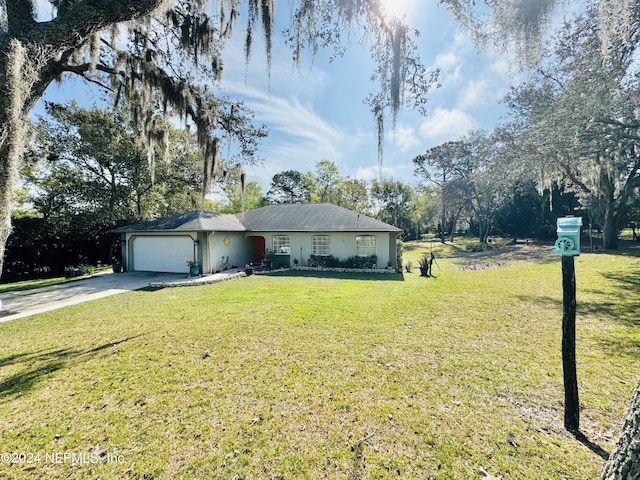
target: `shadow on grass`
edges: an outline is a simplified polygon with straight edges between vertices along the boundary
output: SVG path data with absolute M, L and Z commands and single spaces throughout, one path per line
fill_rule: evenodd
M 626 256 L 635 257 L 640 257 L 640 243 L 636 241 L 628 240 L 618 240 L 618 248 L 614 250 L 607 250 L 603 249 L 599 245 L 594 246 L 594 254 L 599 254 L 604 253 L 612 255 Z M 587 242 L 582 244 L 582 250 L 585 252 L 589 252 L 588 239 Z
M 374 435 L 370 434 L 359 441 L 357 445 L 352 447 L 351 449 L 354 454 L 354 458 L 351 472 L 349 476 L 349 480 L 359 480 L 361 477 L 361 473 L 364 463 L 364 449 L 366 442 Z
M 598 296 L 607 297 L 589 302 L 582 302 L 583 304 L 580 308 L 589 313 L 598 316 L 605 316 L 617 322 L 625 325 L 634 327 L 640 325 L 640 270 L 628 272 L 602 272 L 601 275 L 606 279 L 609 284 L 613 284 L 614 290 L 606 292 L 596 289 L 592 289 L 587 292 Z
M 16 354 L 0 359 L 0 367 L 26 363 L 27 368 L 0 381 L 0 399 L 24 393 L 31 389 L 38 380 L 63 368 L 73 361 L 79 363 L 87 361 L 97 354 L 107 349 L 136 338 L 135 336 L 125 338 L 118 341 L 105 343 L 92 348 L 83 350 L 61 349 L 50 351 L 41 350 L 27 354 Z
M 353 272 L 342 272 L 311 270 L 283 270 L 281 271 L 272 271 L 264 273 L 260 273 L 259 275 L 265 275 L 275 277 L 289 277 L 312 278 L 342 279 L 357 280 L 395 281 L 404 281 L 404 274 L 394 273 L 375 273 Z
M 639 280 L 632 278 L 627 291 L 624 286 L 616 293 L 607 293 L 591 290 L 590 293 L 601 295 L 607 295 L 607 299 L 597 298 L 589 301 L 578 299 L 577 304 L 577 322 L 579 327 L 581 316 L 588 316 L 599 321 L 611 321 L 627 327 L 635 327 L 640 326 L 640 296 L 633 289 L 638 287 L 631 286 Z M 640 340 L 633 336 L 623 333 L 612 333 L 607 329 L 600 334 L 596 333 L 597 345 L 605 352 L 616 355 L 637 358 L 640 353 Z M 562 319 L 562 299 L 560 290 L 558 298 L 546 296 L 524 295 L 516 296 L 517 300 L 524 303 L 541 306 L 548 310 L 558 311 L 558 321 Z M 634 296 L 633 300 L 629 300 L 628 296 Z M 630 278 L 637 274 L 629 274 Z
M 46 349 L 41 349 L 37 351 L 30 353 L 20 353 L 11 355 L 0 359 L 0 368 L 6 366 L 15 364 L 20 363 L 25 360 L 29 360 L 30 358 L 35 356 L 42 352 L 46 351 Z
M 140 288 L 135 290 L 137 292 L 156 292 L 160 290 L 162 290 L 167 287 L 158 286 L 160 287 L 145 286 L 147 287 Z
M 591 450 L 591 451 L 605 460 L 608 460 L 610 453 L 604 449 L 599 445 L 593 442 L 582 432 L 578 431 L 579 432 L 572 432 L 572 435 L 581 443 Z
M 578 278 L 578 288 L 577 315 L 588 315 L 598 319 L 608 319 L 625 326 L 634 327 L 640 326 L 640 270 L 623 273 L 617 272 L 603 272 L 599 274 L 606 279 L 607 284 L 613 286 L 613 290 L 589 289 L 581 291 Z M 548 308 L 556 308 L 561 316 L 562 312 L 562 291 L 560 290 L 557 297 L 529 295 L 524 294 L 515 296 L 521 302 L 543 305 Z M 580 298 L 581 293 L 589 294 L 590 299 Z

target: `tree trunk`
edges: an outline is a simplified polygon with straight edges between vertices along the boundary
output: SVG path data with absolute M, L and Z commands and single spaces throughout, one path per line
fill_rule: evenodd
M 93 33 L 106 27 L 149 13 L 158 7 L 162 0 L 123 0 L 104 2 L 78 2 L 61 11 L 55 21 L 38 23 L 34 20 L 30 2 L 18 2 L 10 0 L 5 13 L 6 28 L 0 31 L 0 246 L 0 274 L 3 268 L 6 243 L 11 232 L 11 219 L 13 192 L 17 184 L 19 162 L 25 146 L 25 118 L 51 82 L 66 69 L 60 60 L 60 53 L 81 47 Z
M 0 145 L 0 274 L 2 273 L 4 263 L 5 247 L 11 231 L 12 192 L 15 187 L 15 180 L 17 168 L 17 162 L 9 162 L 9 148 L 9 139 L 4 139 Z M 5 124 L 0 124 L 0 127 L 4 132 L 8 125 Z
M 602 475 L 603 480 L 640 480 L 640 383 L 634 393 L 626 413 L 624 423 L 620 437 L 603 470 Z
M 446 211 L 444 202 L 444 198 L 443 201 L 442 211 L 441 224 L 441 243 L 444 244 L 446 243 L 445 237 L 446 235 Z
M 35 79 L 33 73 L 29 68 L 26 49 L 19 41 L 13 40 L 3 45 L 0 61 L 0 89 L 3 93 L 0 103 L 0 275 L 3 269 L 6 244 L 11 231 L 11 216 L 13 201 L 13 192 L 17 185 L 18 171 L 19 162 L 24 148 L 25 136 L 25 106 L 28 100 L 28 96 Z
M 605 209 L 605 214 L 603 230 L 603 249 L 618 249 L 618 215 L 616 215 L 612 202 L 607 202 Z
M 478 218 L 479 235 L 479 239 L 480 243 L 487 243 L 487 240 L 489 232 L 489 227 L 488 222 L 486 222 L 482 219 Z

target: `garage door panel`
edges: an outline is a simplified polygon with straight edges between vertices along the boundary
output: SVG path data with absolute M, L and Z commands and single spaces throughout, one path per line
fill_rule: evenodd
M 189 268 L 186 262 L 193 259 L 193 241 L 190 237 L 164 236 L 166 237 L 140 236 L 133 239 L 133 269 L 137 271 L 148 271 L 182 273 L 189 273 Z

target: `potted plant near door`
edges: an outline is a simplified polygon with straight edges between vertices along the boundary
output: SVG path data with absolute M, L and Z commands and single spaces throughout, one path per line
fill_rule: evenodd
M 121 273 L 122 269 L 122 265 L 120 261 L 117 257 L 113 256 L 112 259 L 112 269 L 113 273 Z
M 190 260 L 186 262 L 189 267 L 190 271 L 189 275 L 193 277 L 193 276 L 197 276 L 201 273 L 200 272 L 199 262 Z

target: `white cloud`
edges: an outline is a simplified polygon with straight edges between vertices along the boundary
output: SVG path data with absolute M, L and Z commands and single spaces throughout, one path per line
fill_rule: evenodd
M 394 170 L 388 167 L 383 166 L 380 170 L 380 165 L 368 165 L 370 166 L 359 167 L 356 172 L 355 177 L 357 179 L 368 181 L 371 181 L 380 177 L 381 170 L 382 170 L 382 177 L 387 178 L 393 177 Z
M 481 71 L 475 74 L 475 78 L 468 81 L 463 89 L 459 92 L 457 107 L 463 110 L 467 109 L 492 105 L 496 105 L 502 100 L 514 78 L 514 74 L 508 61 L 501 57 L 497 57 Z
M 400 152 L 404 152 L 408 151 L 412 148 L 420 145 L 420 140 L 414 127 L 407 125 L 398 125 L 394 130 L 388 133 L 386 142 L 391 142 Z
M 437 55 L 433 68 L 439 70 L 439 77 L 440 83 L 444 86 L 449 86 L 460 81 L 462 77 L 462 60 L 453 51 L 448 51 Z
M 346 140 L 340 131 L 336 129 L 319 117 L 309 108 L 296 108 L 296 104 L 282 99 L 279 99 L 270 104 L 261 104 L 249 103 L 250 107 L 256 112 L 258 117 L 269 125 L 270 131 L 270 137 L 265 143 L 265 155 L 269 161 L 275 160 L 291 165 L 288 167 L 303 171 L 313 168 L 315 162 L 321 159 L 337 160 L 341 155 L 340 145 L 345 144 Z
M 320 102 L 330 82 L 327 72 L 317 67 L 304 66 L 293 69 L 289 54 L 275 55 L 270 76 L 267 75 L 263 59 L 259 54 L 260 45 L 255 46 L 254 58 L 247 66 L 244 61 L 243 45 L 233 38 L 225 53 L 225 71 L 222 78 L 221 86 L 224 94 L 243 100 L 246 106 L 255 113 L 256 123 L 266 123 L 269 129 L 269 136 L 261 142 L 260 153 L 265 159 L 266 171 L 257 173 L 263 179 L 283 170 L 295 169 L 304 172 L 315 169 L 315 163 L 322 159 L 328 159 L 338 164 L 361 146 L 365 139 L 360 133 L 341 124 L 339 118 L 328 119 L 320 113 L 322 106 Z
M 502 95 L 496 92 L 496 85 L 484 78 L 481 78 L 468 81 L 466 86 L 459 95 L 458 108 L 465 109 L 496 103 Z
M 472 42 L 467 34 L 457 31 L 454 36 L 453 41 L 447 48 L 436 56 L 434 64 L 432 68 L 436 68 L 440 70 L 440 81 L 445 88 L 453 86 L 458 83 L 463 79 L 463 75 L 462 71 L 463 67 L 467 61 L 469 55 L 473 55 Z
M 420 125 L 419 132 L 422 137 L 430 140 L 439 142 L 457 139 L 465 134 L 471 129 L 475 127 L 475 123 L 472 117 L 467 113 L 459 109 L 446 109 L 438 108 Z
M 267 187 L 273 175 L 278 172 L 293 169 L 303 172 L 314 171 L 316 162 L 323 159 L 335 161 L 342 175 L 349 175 L 350 165 L 353 167 L 360 154 L 356 153 L 365 145 L 372 143 L 373 135 L 369 132 L 351 129 L 325 119 L 316 110 L 312 104 L 295 96 L 290 98 L 267 93 L 261 89 L 243 85 L 232 85 L 227 82 L 227 91 L 233 91 L 234 96 L 240 96 L 248 108 L 255 112 L 256 122 L 264 122 L 269 127 L 269 136 L 261 142 L 260 154 L 266 159 L 264 165 L 260 168 L 249 169 L 259 178 L 260 183 Z
M 496 75 L 502 78 L 507 82 L 514 74 L 513 68 L 510 62 L 504 57 L 497 57 L 491 64 L 488 69 L 491 75 Z

